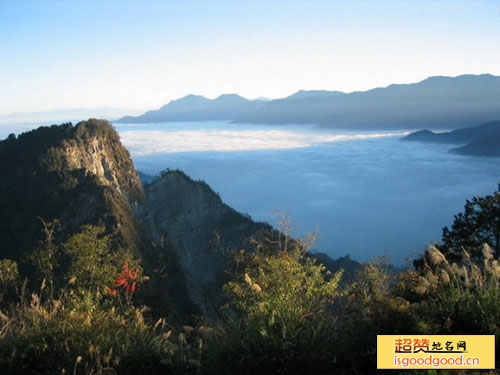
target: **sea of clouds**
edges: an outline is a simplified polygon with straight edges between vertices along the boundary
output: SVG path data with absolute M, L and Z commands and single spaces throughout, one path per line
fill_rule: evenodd
M 121 138 L 131 153 L 137 168 L 143 172 L 154 175 L 166 168 L 183 170 L 195 179 L 205 180 L 230 205 L 239 211 L 250 214 L 255 220 L 272 222 L 272 212 L 278 210 L 290 215 L 297 227 L 297 234 L 319 230 L 319 238 L 315 248 L 336 257 L 350 254 L 352 258 L 365 261 L 379 255 L 389 255 L 395 263 L 401 265 L 424 250 L 426 245 L 439 239 L 443 226 L 452 224 L 453 215 L 462 210 L 465 200 L 477 195 L 492 194 L 500 180 L 500 165 L 496 159 L 467 157 L 447 153 L 447 146 L 400 142 L 403 132 L 375 133 L 336 132 L 307 126 L 258 126 L 209 122 L 142 125 L 117 125 Z

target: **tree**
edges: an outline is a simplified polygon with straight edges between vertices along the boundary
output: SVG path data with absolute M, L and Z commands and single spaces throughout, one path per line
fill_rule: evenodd
M 497 260 L 500 256 L 500 183 L 497 190 L 493 195 L 481 197 L 474 197 L 471 201 L 467 200 L 464 208 L 464 212 L 454 216 L 454 221 L 450 230 L 447 226 L 443 230 L 442 244 L 438 247 L 440 251 L 454 261 L 459 260 L 465 248 L 473 260 L 478 259 L 482 256 L 482 247 L 484 243 L 490 245 Z
M 76 283 L 80 291 L 98 291 L 105 292 L 108 288 L 114 284 L 116 276 L 122 272 L 123 263 L 126 262 L 134 270 L 139 270 L 138 273 L 143 272 L 131 253 L 120 253 L 112 250 L 110 246 L 110 240 L 109 236 L 104 234 L 106 228 L 89 225 L 84 225 L 79 233 L 72 236 L 62 245 L 70 260 L 69 268 L 66 274 L 66 279 L 76 279 Z

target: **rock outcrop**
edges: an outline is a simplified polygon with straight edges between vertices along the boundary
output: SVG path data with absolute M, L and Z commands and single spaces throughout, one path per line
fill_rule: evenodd
M 128 152 L 121 144 L 118 135 L 110 125 L 102 121 L 91 120 L 76 125 L 66 124 L 59 126 L 44 127 L 22 134 L 16 139 L 10 138 L 0 143 L 0 197 L 0 249 L 2 255 L 17 259 L 34 248 L 40 239 L 42 224 L 41 219 L 48 221 L 60 219 L 59 237 L 63 238 L 77 231 L 84 224 L 97 224 L 106 226 L 109 232 L 113 234 L 119 245 L 137 251 L 139 224 L 134 218 L 133 210 L 144 202 L 145 198 L 143 189 Z
M 238 213 L 223 203 L 218 195 L 203 182 L 194 181 L 180 171 L 169 172 L 143 187 L 127 150 L 121 145 L 118 134 L 108 122 L 100 120 L 90 120 L 76 125 L 66 124 L 59 126 L 43 127 L 0 142 L 0 240 L 0 258 L 9 258 L 22 261 L 37 245 L 41 238 L 42 219 L 47 222 L 57 219 L 62 223 L 58 228 L 57 239 L 62 241 L 80 230 L 82 224 L 104 225 L 116 251 L 132 251 L 142 261 L 145 271 L 151 278 L 144 290 L 152 308 L 160 314 L 183 316 L 201 314 L 210 317 L 210 308 L 220 296 L 225 264 L 224 250 L 250 248 L 250 239 L 261 231 L 271 229 L 268 225 L 253 222 L 249 217 Z
M 194 181 L 181 171 L 169 171 L 145 187 L 147 197 L 143 220 L 150 236 L 154 241 L 159 243 L 167 239 L 176 250 L 182 268 L 187 281 L 190 296 L 202 309 L 205 316 L 211 316 L 210 308 L 219 297 L 221 284 L 225 277 L 224 272 L 227 259 L 223 252 L 228 249 L 248 249 L 252 246 L 249 239 L 272 228 L 266 224 L 255 223 L 248 217 L 237 212 L 222 202 L 220 198 L 206 183 L 199 181 Z

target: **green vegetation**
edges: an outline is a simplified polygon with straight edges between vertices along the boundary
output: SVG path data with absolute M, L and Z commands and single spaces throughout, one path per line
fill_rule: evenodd
M 432 332 L 441 333 L 500 334 L 500 264 L 494 259 L 493 252 L 489 245 L 484 243 L 481 256 L 477 255 L 477 261 L 473 261 L 464 249 L 461 261 L 457 262 L 449 262 L 446 258 L 437 248 L 430 246 L 427 251 L 428 260 L 414 282 L 414 290 L 418 295 L 417 300 L 421 299 L 420 304 L 425 303 L 429 308 L 423 318 L 427 322 Z
M 496 260 L 500 259 L 500 184 L 497 190 L 493 195 L 481 197 L 474 197 L 471 201 L 467 200 L 464 208 L 464 212 L 455 215 L 454 221 L 451 228 L 444 228 L 443 233 L 443 243 L 439 248 L 443 253 L 450 256 L 454 259 L 459 259 L 465 248 L 473 259 L 481 256 L 482 247 L 485 242 L 492 247 Z
M 138 270 L 138 266 L 130 253 L 121 253 L 112 252 L 110 248 L 110 241 L 109 236 L 104 235 L 105 228 L 86 225 L 82 227 L 82 231 L 69 239 L 63 245 L 64 250 L 70 259 L 70 265 L 65 273 L 68 279 L 75 277 L 78 281 L 79 287 L 83 290 L 87 290 L 93 292 L 103 291 L 112 284 L 114 276 L 118 274 L 120 270 L 122 262 L 126 262 L 134 268 Z
M 184 352 L 193 346 L 186 339 L 186 332 L 176 332 L 162 318 L 153 324 L 144 317 L 147 308 L 138 304 L 135 297 L 146 277 L 141 276 L 142 270 L 138 262 L 131 254 L 112 252 L 109 243 L 109 236 L 105 235 L 103 227 L 83 226 L 81 232 L 74 235 L 62 244 L 55 244 L 52 239 L 53 230 L 57 222 L 45 226 L 46 240 L 36 249 L 31 258 L 35 265 L 38 277 L 44 277 L 37 284 L 37 289 L 28 290 L 26 282 L 21 286 L 16 262 L 9 260 L 0 260 L 0 281 L 3 292 L 8 291 L 10 298 L 1 300 L 0 319 L 0 366 L 3 374 L 31 373 L 36 374 L 115 374 L 160 373 L 178 368 L 194 372 L 194 363 Z M 63 259 L 60 265 L 55 259 Z
M 330 311 L 339 293 L 337 289 L 342 272 L 332 275 L 312 257 L 305 256 L 308 246 L 307 242 L 287 239 L 286 232 L 283 238 L 279 232 L 277 239 L 258 243 L 259 252 L 253 253 L 237 253 L 239 270 L 234 280 L 226 284 L 224 288 L 232 298 L 233 315 L 216 344 L 208 347 L 205 372 L 214 374 L 253 373 L 279 373 L 279 371 L 297 373 L 320 373 L 332 359 L 327 342 L 331 342 L 334 337 L 329 337 L 330 329 L 335 324 Z
M 44 237 L 44 225 L 42 217 L 47 224 L 59 218 L 63 229 L 53 233 L 54 239 L 63 241 L 79 231 L 82 224 L 91 224 L 106 227 L 107 233 L 112 236 L 114 248 L 122 247 L 133 251 L 137 250 L 138 231 L 136 221 L 127 203 L 133 204 L 142 199 L 143 193 L 128 152 L 120 143 L 119 136 L 107 121 L 91 119 L 74 126 L 70 123 L 57 126 L 42 127 L 22 134 L 15 139 L 8 139 L 0 142 L 0 176 L 0 221 L 5 224 L 0 226 L 0 248 L 4 257 L 19 261 L 23 256 L 32 254 L 33 250 Z M 116 174 L 116 182 L 103 183 L 108 175 L 99 176 L 95 173 L 86 173 L 86 170 L 97 170 L 102 163 L 103 156 L 97 152 L 106 152 L 106 164 L 120 169 Z M 127 197 L 128 203 L 120 195 L 118 188 Z
M 280 217 L 281 231 L 272 230 L 254 242 L 256 251 L 233 250 L 224 288 L 227 303 L 220 308 L 220 320 L 208 322 L 199 317 L 195 326 L 173 325 L 164 318 L 155 319 L 147 307 L 157 303 L 143 261 L 126 249 L 114 246 L 112 238 L 104 226 L 82 225 L 79 231 L 62 240 L 57 240 L 55 233 L 62 222 L 42 222 L 42 239 L 29 255 L 18 262 L 11 259 L 0 260 L 0 366 L 3 374 L 161 374 L 366 374 L 376 373 L 376 334 L 500 334 L 500 270 L 494 224 L 498 224 L 498 192 L 491 196 L 474 199 L 466 204 L 465 213 L 457 215 L 452 230 L 445 229 L 442 243 L 430 246 L 414 268 L 397 273 L 384 259 L 362 265 L 351 281 L 341 284 L 342 272 L 330 273 L 319 260 L 308 253 L 313 238 L 297 239 L 289 237 L 292 226 L 287 218 Z
M 257 254 L 252 257 L 252 264 L 247 266 L 243 280 L 232 281 L 226 285 L 226 290 L 235 295 L 234 304 L 244 315 L 249 324 L 254 325 L 263 336 L 273 336 L 278 339 L 291 340 L 295 339 L 303 333 L 308 323 L 319 320 L 327 307 L 332 304 L 337 294 L 337 286 L 341 276 L 341 271 L 326 281 L 327 275 L 324 271 L 324 266 L 315 264 L 315 260 L 311 258 L 303 259 L 301 254 L 297 252 L 286 252 L 282 251 L 275 255 L 263 255 Z

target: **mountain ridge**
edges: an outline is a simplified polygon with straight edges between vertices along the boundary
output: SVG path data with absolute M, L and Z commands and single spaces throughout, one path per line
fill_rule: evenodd
M 218 195 L 204 182 L 193 180 L 180 171 L 169 171 L 154 179 L 148 176 L 149 184 L 143 185 L 127 150 L 122 146 L 117 133 L 108 121 L 91 119 L 74 125 L 69 123 L 58 126 L 43 127 L 0 141 L 0 196 L 0 257 L 20 261 L 25 270 L 29 269 L 29 256 L 42 240 L 43 222 L 60 221 L 55 238 L 60 243 L 79 232 L 84 225 L 102 226 L 110 237 L 113 251 L 120 253 L 131 252 L 140 260 L 147 275 L 151 278 L 143 289 L 153 303 L 148 303 L 158 316 L 183 317 L 202 314 L 209 319 L 215 316 L 213 307 L 222 295 L 221 282 L 227 260 L 222 251 L 229 249 L 254 249 L 250 238 L 258 237 L 260 232 L 273 229 L 267 224 L 257 223 L 224 204 Z
M 258 100 L 250 101 L 235 94 L 228 94 L 240 97 L 240 104 L 233 104 L 222 110 L 224 106 L 220 104 L 222 95 L 215 99 L 208 99 L 197 95 L 202 105 L 189 107 L 188 103 L 190 96 L 171 101 L 156 111 L 149 111 L 142 115 L 134 117 L 128 116 L 122 118 L 117 122 L 128 123 L 223 120 L 238 124 L 252 123 L 276 125 L 293 124 L 313 124 L 328 128 L 368 130 L 381 129 L 415 129 L 429 127 L 436 129 L 444 129 L 459 128 L 500 118 L 500 77 L 489 74 L 466 74 L 454 77 L 440 76 L 429 77 L 416 83 L 393 84 L 364 91 L 345 92 L 322 90 L 300 90 L 286 97 L 267 101 Z
M 395 84 L 364 91 L 358 91 L 333 95 L 329 92 L 319 96 L 305 98 L 299 107 L 296 101 L 285 98 L 273 101 L 254 113 L 234 119 L 234 123 L 301 124 L 315 124 L 323 127 L 345 129 L 411 129 L 425 127 L 440 129 L 456 128 L 484 122 L 500 117 L 500 77 L 486 74 L 484 75 L 465 75 L 454 77 L 430 77 L 420 82 L 407 84 Z
M 126 116 L 121 118 L 116 121 L 118 123 L 139 123 L 162 122 L 185 121 L 232 120 L 239 114 L 249 113 L 257 109 L 266 102 L 262 100 L 249 100 L 237 94 L 223 94 L 214 99 L 209 99 L 203 96 L 191 94 L 178 99 L 173 100 L 162 106 L 157 110 L 150 110 L 139 116 Z
M 434 143 L 456 145 L 460 145 L 460 147 L 451 148 L 449 151 L 456 154 L 472 156 L 500 157 L 500 121 L 492 121 L 477 126 L 458 129 L 448 132 L 436 133 L 427 129 L 421 130 L 410 134 L 402 138 L 402 141 L 410 142 L 417 141 L 427 143 Z

